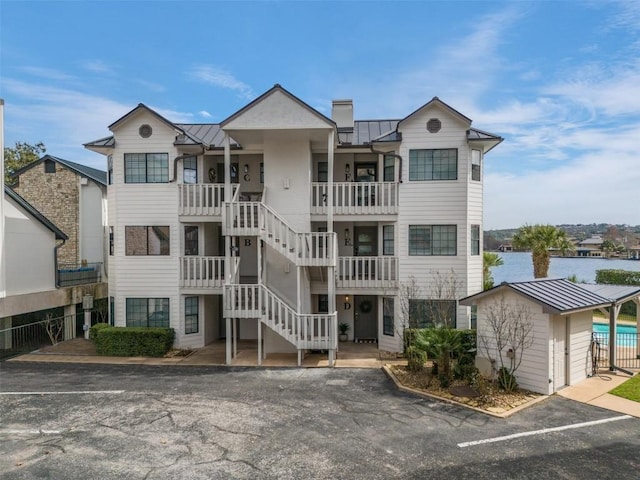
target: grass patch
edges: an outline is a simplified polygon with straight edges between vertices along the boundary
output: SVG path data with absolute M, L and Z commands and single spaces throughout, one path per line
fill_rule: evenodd
M 633 401 L 640 402 L 640 375 L 636 375 L 608 393 Z

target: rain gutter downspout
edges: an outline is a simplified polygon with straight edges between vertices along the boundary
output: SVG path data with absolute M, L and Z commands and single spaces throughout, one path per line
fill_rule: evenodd
M 389 155 L 393 156 L 399 160 L 398 177 L 398 183 L 402 183 L 402 168 L 403 160 L 402 156 L 399 155 L 394 152 L 386 152 L 374 149 L 373 144 L 369 142 L 369 147 L 371 152 L 376 154 Z
M 177 178 L 177 165 L 178 161 L 182 160 L 189 157 L 203 155 L 206 149 L 204 144 L 202 144 L 201 149 L 202 149 L 200 153 L 194 154 L 192 153 L 188 154 L 184 154 L 174 158 L 173 171 L 173 178 L 168 183 L 172 183 L 176 182 Z M 207 147 L 209 147 L 208 144 Z
M 60 287 L 60 275 L 58 265 L 58 251 L 61 247 L 65 245 L 66 241 L 65 239 L 62 239 L 62 243 L 59 244 L 54 247 L 54 258 L 55 280 L 55 287 L 58 288 Z

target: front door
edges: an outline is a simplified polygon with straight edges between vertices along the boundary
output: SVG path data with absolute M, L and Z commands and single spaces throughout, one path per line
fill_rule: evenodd
M 567 329 L 567 318 L 563 316 L 553 320 L 554 330 L 554 356 L 554 369 L 553 373 L 554 387 L 554 392 L 557 391 L 566 385 L 566 375 L 567 341 L 567 337 L 566 333 Z
M 362 163 L 355 165 L 356 173 L 356 182 L 375 182 L 377 178 L 377 165 L 374 163 Z
M 377 298 L 374 296 L 363 295 L 354 297 L 355 310 L 354 315 L 354 339 L 357 341 L 372 341 L 377 340 Z
M 373 226 L 354 226 L 354 255 L 357 257 L 374 257 L 378 255 L 377 240 L 377 227 Z M 372 280 L 375 276 L 375 259 L 367 258 L 353 260 L 354 264 L 352 270 L 354 277 L 360 280 Z
M 375 185 L 366 184 L 362 185 L 354 185 L 355 192 L 358 206 L 374 206 L 376 203 L 376 190 Z M 377 165 L 374 163 L 355 164 L 356 175 L 355 180 L 357 183 L 370 182 L 376 182 L 377 178 Z
M 377 239 L 377 226 L 354 226 L 354 256 L 378 256 Z

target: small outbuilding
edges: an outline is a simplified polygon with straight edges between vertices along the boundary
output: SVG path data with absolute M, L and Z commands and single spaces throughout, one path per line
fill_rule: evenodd
M 591 343 L 594 309 L 604 309 L 612 306 L 612 300 L 564 279 L 539 279 L 525 282 L 506 283 L 461 300 L 460 305 L 477 306 L 477 322 L 478 348 L 476 364 L 484 375 L 495 374 L 500 367 L 498 354 L 490 319 L 495 317 L 496 310 L 502 306 L 505 313 L 519 311 L 532 326 L 530 344 L 520 352 L 509 351 L 510 345 L 505 345 L 501 356 L 507 362 L 519 361 L 521 356 L 521 363 L 514 375 L 521 388 L 544 394 L 551 394 L 568 385 L 574 385 L 587 377 L 592 371 Z

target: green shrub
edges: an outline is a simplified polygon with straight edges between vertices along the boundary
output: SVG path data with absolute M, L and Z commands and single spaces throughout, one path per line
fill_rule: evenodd
M 405 358 L 407 358 L 407 369 L 413 372 L 418 372 L 422 370 L 427 359 L 427 355 L 424 351 L 417 347 L 412 345 L 413 346 L 408 346 L 405 350 Z
M 97 323 L 90 328 L 89 333 L 89 339 L 95 342 L 96 339 L 100 331 L 106 328 L 108 328 L 111 326 L 107 323 Z
M 98 328 L 99 334 L 95 335 L 94 342 L 96 346 L 96 350 L 99 355 L 120 356 L 137 356 L 160 357 L 167 353 L 171 348 L 175 338 L 175 330 L 167 328 L 118 327 L 113 327 L 107 326 Z
M 480 373 L 473 363 L 457 362 L 453 369 L 453 373 L 454 379 L 462 380 L 470 384 L 476 377 Z
M 414 328 L 405 328 L 403 332 L 403 339 L 404 353 L 406 357 L 406 351 L 409 346 L 415 345 L 416 338 L 418 333 L 420 329 Z
M 596 270 L 596 283 L 601 284 L 625 285 L 640 286 L 640 271 L 631 271 L 610 269 Z
M 444 389 L 448 388 L 451 384 L 451 377 L 443 372 L 438 374 L 438 378 L 440 385 L 440 387 Z
M 498 382 L 498 386 L 505 391 L 510 392 L 515 391 L 518 387 L 518 385 L 515 376 L 510 373 L 506 367 L 501 367 L 498 372 L 497 380 Z
M 472 361 L 472 363 L 475 362 L 475 358 L 477 350 L 477 334 L 476 330 L 472 329 L 466 330 L 460 330 L 461 340 L 461 353 L 459 358 L 465 357 L 469 357 Z

